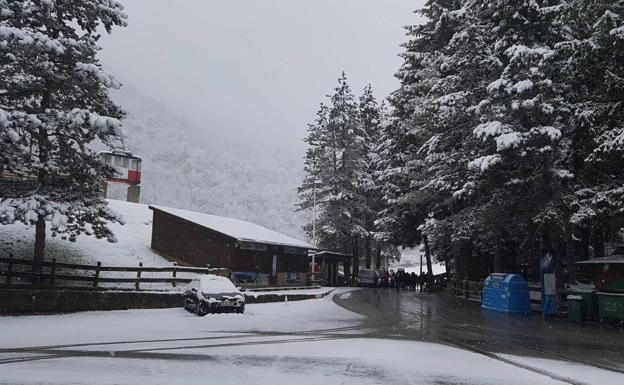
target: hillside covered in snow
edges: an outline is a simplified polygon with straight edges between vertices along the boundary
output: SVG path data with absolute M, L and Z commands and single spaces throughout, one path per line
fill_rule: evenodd
M 247 220 L 297 238 L 304 238 L 302 228 L 307 213 L 294 212 L 297 199 L 296 189 L 302 178 L 302 158 L 290 149 L 280 149 L 278 143 L 273 147 L 236 140 L 220 132 L 218 127 L 195 127 L 182 118 L 130 86 L 124 86 L 112 96 L 129 113 L 124 123 L 127 149 L 143 157 L 141 203 L 156 204 Z M 113 198 L 121 198 L 112 194 Z
M 60 262 L 77 263 L 92 265 L 99 261 L 108 266 L 135 266 L 141 263 L 146 266 L 170 266 L 172 263 L 152 251 L 151 246 L 152 212 L 147 205 L 137 204 L 114 200 L 109 200 L 109 206 L 115 211 L 123 215 L 125 221 L 124 225 L 115 223 L 109 224 L 117 239 L 117 243 L 111 243 L 104 239 L 97 239 L 92 236 L 80 235 L 74 243 L 57 236 L 53 238 L 52 233 L 48 230 L 46 242 L 46 261 L 55 258 Z M 27 226 L 20 223 L 3 226 L 0 235 L 0 252 L 4 257 L 12 253 L 16 258 L 25 259 L 32 258 L 34 247 L 34 226 Z

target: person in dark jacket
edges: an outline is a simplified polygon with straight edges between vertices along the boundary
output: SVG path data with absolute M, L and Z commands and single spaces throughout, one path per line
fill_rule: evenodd
M 417 281 L 417 277 L 414 271 L 410 275 L 410 291 L 416 291 Z

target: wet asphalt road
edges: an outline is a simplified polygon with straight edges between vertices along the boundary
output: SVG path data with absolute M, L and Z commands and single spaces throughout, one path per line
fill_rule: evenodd
M 622 373 L 624 382 L 624 329 L 592 324 L 570 322 L 564 319 L 544 319 L 537 313 L 526 317 L 481 310 L 480 303 L 442 294 L 417 293 L 406 291 L 397 292 L 392 289 L 364 289 L 336 295 L 333 300 L 344 308 L 366 316 L 363 326 L 369 329 L 369 337 L 405 339 L 448 344 L 494 357 L 499 353 L 572 361 Z
M 87 367 L 104 377 L 111 370 L 106 365 L 96 371 L 102 361 L 123 375 L 139 372 L 149 375 L 164 365 L 187 375 L 185 368 L 209 371 L 235 366 L 239 369 L 273 367 L 280 373 L 296 372 L 311 376 L 318 372 L 333 373 L 335 384 L 345 379 L 360 378 L 366 383 L 409 383 L 393 377 L 393 371 L 382 367 L 370 367 L 367 361 L 355 361 L 348 357 L 333 357 L 329 360 L 305 354 L 307 348 L 284 355 L 258 354 L 247 351 L 257 347 L 299 343 L 321 344 L 325 341 L 338 344 L 373 339 L 422 341 L 448 345 L 471 351 L 570 385 L 579 385 L 596 382 L 583 382 L 567 372 L 507 358 L 503 355 L 543 358 L 576 362 L 609 370 L 617 385 L 620 375 L 624 383 L 624 330 L 605 326 L 573 323 L 563 320 L 544 320 L 539 315 L 515 316 L 481 310 L 479 303 L 440 294 L 417 293 L 387 289 L 338 289 L 332 299 L 337 305 L 365 316 L 344 325 L 319 325 L 314 321 L 305 321 L 299 326 L 284 328 L 277 324 L 262 328 L 242 326 L 204 331 L 199 319 L 179 309 L 111 314 L 113 320 L 121 325 L 144 325 L 149 314 L 178 319 L 190 327 L 189 332 L 164 328 L 155 339 L 106 339 L 87 342 L 78 341 L 59 345 L 0 348 L 0 384 L 13 384 L 17 382 L 3 380 L 3 369 L 15 370 L 20 384 L 60 384 L 45 377 L 46 370 L 56 369 L 71 372 L 72 368 Z M 463 377 L 436 378 L 424 383 L 447 384 L 468 384 Z M 68 375 L 73 380 L 59 383 L 90 384 L 90 380 Z M 149 383 L 144 377 L 127 383 Z M 239 349 L 228 355 L 220 350 Z M 98 315 L 84 314 L 87 318 Z M 261 318 L 267 315 L 254 315 Z

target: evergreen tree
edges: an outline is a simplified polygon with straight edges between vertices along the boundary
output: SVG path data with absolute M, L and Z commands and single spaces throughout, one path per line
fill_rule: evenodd
M 464 1 L 429 1 L 420 12 L 426 19 L 425 23 L 409 29 L 410 40 L 406 45 L 405 62 L 398 75 L 402 86 L 390 98 L 394 108 L 392 122 L 384 131 L 385 150 L 382 154 L 385 208 L 378 223 L 395 242 L 413 242 L 416 224 L 431 240 L 432 252 L 442 259 L 455 255 L 491 257 L 494 271 L 527 258 L 547 251 L 557 252 L 573 243 L 575 227 L 590 228 L 597 250 L 609 233 L 621 228 L 621 171 L 622 67 L 622 1 L 600 4 L 588 1 Z M 505 255 L 521 255 L 515 260 L 503 261 Z
M 372 266 L 373 253 L 376 257 L 375 268 L 381 268 L 381 254 L 393 254 L 392 247 L 379 238 L 375 223 L 378 214 L 382 208 L 382 191 L 376 175 L 379 171 L 380 159 L 379 151 L 381 150 L 380 143 L 382 136 L 382 129 L 384 122 L 387 118 L 387 110 L 384 104 L 380 106 L 374 96 L 372 86 L 368 84 L 359 99 L 359 112 L 360 120 L 365 137 L 364 152 L 362 156 L 365 162 L 364 178 L 360 183 L 365 202 L 363 206 L 363 210 L 360 214 L 363 219 L 366 234 L 365 243 L 365 267 L 369 270 Z
M 304 169 L 306 176 L 299 190 L 301 209 L 309 209 L 316 203 L 318 217 L 315 235 L 312 222 L 305 226 L 306 233 L 318 241 L 318 247 L 354 254 L 353 273 L 357 274 L 360 249 L 365 250 L 366 266 L 371 267 L 374 248 L 376 255 L 376 265 L 380 264 L 381 256 L 394 255 L 394 249 L 385 243 L 376 240 L 375 214 L 379 210 L 380 190 L 374 177 L 378 164 L 377 143 L 381 135 L 383 108 L 379 106 L 373 94 L 371 85 L 366 87 L 362 96 L 356 102 L 344 74 L 339 80 L 339 85 L 329 97 L 328 106 L 322 105 L 317 115 L 315 122 L 309 125 L 306 141 L 309 147 L 306 153 Z M 365 241 L 362 246 L 361 239 Z
M 418 13 L 427 19 L 424 23 L 407 29 L 410 40 L 405 44 L 404 63 L 396 76 L 401 82 L 401 87 L 390 96 L 389 100 L 393 109 L 390 121 L 385 127 L 382 140 L 381 160 L 383 171 L 379 173 L 385 207 L 381 212 L 377 223 L 385 239 L 397 245 L 414 247 L 426 239 L 422 237 L 422 226 L 427 218 L 437 212 L 444 212 L 453 185 L 448 184 L 446 175 L 455 167 L 450 163 L 441 167 L 432 167 L 433 163 L 453 162 L 454 158 L 447 156 L 446 151 L 452 150 L 461 144 L 461 136 L 457 135 L 446 137 L 440 135 L 457 117 L 455 110 L 465 96 L 461 92 L 453 93 L 451 88 L 459 88 L 454 83 L 459 77 L 454 75 L 455 67 L 448 65 L 443 51 L 453 39 L 457 40 L 455 32 L 464 13 L 461 7 L 461 1 L 429 1 Z
M 569 113 L 566 122 L 566 151 L 563 160 L 570 184 L 563 199 L 570 214 L 567 237 L 569 253 L 579 255 L 586 260 L 590 255 L 590 245 L 596 256 L 603 256 L 605 239 L 616 239 L 623 225 L 622 209 L 624 202 L 622 192 L 623 176 L 623 144 L 624 110 L 622 102 L 624 95 L 624 2 L 618 1 L 599 3 L 580 1 L 572 1 L 560 17 L 560 23 L 568 28 L 570 35 L 565 41 L 557 45 L 553 61 L 557 69 L 556 75 L 561 82 L 561 94 Z
M 111 74 L 103 70 L 96 56 L 98 51 L 99 27 L 110 33 L 113 27 L 126 25 L 123 5 L 113 0 L 79 0 L 61 1 L 39 0 L 0 0 L 0 138 L 2 153 L 2 169 L 12 177 L 0 179 L 0 224 L 8 224 L 17 221 L 36 225 L 34 261 L 39 263 L 44 257 L 46 222 L 50 223 L 53 232 L 68 235 L 70 240 L 83 233 L 114 240 L 114 236 L 106 226 L 107 220 L 122 221 L 119 217 L 108 209 L 105 200 L 100 197 L 100 183 L 115 171 L 101 162 L 90 145 L 100 142 L 109 147 L 117 145 L 121 134 L 120 120 L 123 116 L 122 110 L 112 102 L 108 95 L 109 88 L 116 88 L 120 85 Z
M 344 72 L 335 91 L 329 98 L 330 104 L 327 108 L 322 105 L 313 124 L 309 125 L 307 141 L 309 146 L 305 160 L 306 177 L 299 191 L 301 199 L 301 208 L 311 208 L 315 196 L 319 214 L 317 234 L 311 234 L 311 226 L 306 226 L 306 230 L 323 247 L 344 250 L 344 244 L 349 242 L 352 236 L 363 233 L 363 223 L 358 214 L 362 209 L 362 201 L 359 184 L 365 170 L 365 163 L 362 157 L 365 146 L 364 134 L 360 124 L 356 103 Z

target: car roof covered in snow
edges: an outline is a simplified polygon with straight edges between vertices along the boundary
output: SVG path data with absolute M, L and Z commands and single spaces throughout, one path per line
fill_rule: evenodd
M 316 249 L 313 245 L 266 228 L 247 221 L 184 210 L 155 205 L 150 205 L 149 207 L 178 217 L 236 239 L 241 242 L 252 242 L 310 249 Z
M 241 293 L 228 278 L 215 275 L 202 275 L 196 278 L 199 283 L 199 289 L 203 292 L 214 294 L 225 293 Z

